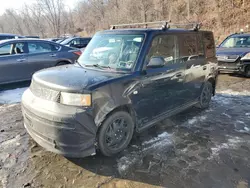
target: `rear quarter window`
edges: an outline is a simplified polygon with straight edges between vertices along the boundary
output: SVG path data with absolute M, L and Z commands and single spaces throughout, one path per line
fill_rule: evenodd
M 215 47 L 214 39 L 213 34 L 212 32 L 204 32 L 203 35 L 203 41 L 205 49 L 205 52 L 206 58 L 212 58 L 216 56 Z

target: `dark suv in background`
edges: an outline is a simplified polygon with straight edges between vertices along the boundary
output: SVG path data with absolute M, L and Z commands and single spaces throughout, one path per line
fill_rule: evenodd
M 250 77 L 250 33 L 237 33 L 229 36 L 217 47 L 217 51 L 216 54 L 218 59 L 219 65 L 219 70 L 222 72 L 230 72 L 237 73 Z
M 12 34 L 0 33 L 0 40 L 13 39 L 21 38 L 25 38 L 25 37 L 18 35 Z
M 60 44 L 71 47 L 76 48 L 85 48 L 88 44 L 90 42 L 91 38 L 87 37 L 70 37 L 68 38 L 67 38 L 60 42 Z
M 127 147 L 135 131 L 140 132 L 154 125 L 160 121 L 193 106 L 201 108 L 207 108 L 215 92 L 217 73 L 217 63 L 213 33 L 209 31 L 199 31 L 196 26 L 193 30 L 181 29 L 170 29 L 168 24 L 164 23 L 163 27 L 159 29 L 114 29 L 119 26 L 113 26 L 111 30 L 99 32 L 95 35 L 83 53 L 78 60 L 78 64 L 63 66 L 40 71 L 34 74 L 30 88 L 22 95 L 22 108 L 24 119 L 24 125 L 31 137 L 39 144 L 50 151 L 72 157 L 82 157 L 95 154 L 98 148 L 105 156 L 110 156 L 122 151 Z M 151 23 L 142 23 L 147 26 Z

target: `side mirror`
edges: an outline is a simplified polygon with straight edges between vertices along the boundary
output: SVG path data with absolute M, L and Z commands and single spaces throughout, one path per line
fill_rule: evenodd
M 152 57 L 149 62 L 147 66 L 147 68 L 159 68 L 164 66 L 165 64 L 164 58 L 162 57 Z
M 76 46 L 72 43 L 68 46 L 72 47 Z

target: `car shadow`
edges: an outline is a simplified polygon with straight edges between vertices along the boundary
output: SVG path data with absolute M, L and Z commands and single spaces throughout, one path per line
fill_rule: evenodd
M 7 84 L 0 85 L 0 92 L 2 91 L 15 89 L 20 88 L 29 87 L 29 86 L 31 82 L 32 81 L 26 81 L 24 82 L 19 82 L 15 83 Z
M 173 143 L 169 144 L 167 143 L 172 141 L 171 140 L 167 135 L 171 135 L 176 132 L 177 129 L 188 129 L 184 127 L 179 127 L 175 124 L 182 124 L 189 119 L 201 114 L 203 112 L 196 108 L 191 108 L 175 116 L 170 119 L 166 119 L 154 126 L 146 130 L 141 133 L 135 133 L 131 142 L 130 146 L 125 150 L 119 154 L 113 157 L 106 157 L 99 153 L 94 156 L 83 158 L 67 158 L 68 160 L 84 169 L 103 176 L 109 176 L 126 180 L 131 180 L 133 181 L 146 183 L 152 185 L 161 186 L 163 181 L 160 173 L 162 173 L 161 167 L 162 159 L 157 158 L 160 153 L 163 157 L 171 159 L 176 156 L 175 151 L 175 147 Z M 158 148 L 158 153 L 154 153 L 155 148 Z M 131 165 L 129 170 L 127 168 L 127 164 Z M 193 128 L 192 131 L 196 131 L 196 128 Z M 162 134 L 162 138 L 158 136 Z M 162 147 L 158 144 L 162 144 Z

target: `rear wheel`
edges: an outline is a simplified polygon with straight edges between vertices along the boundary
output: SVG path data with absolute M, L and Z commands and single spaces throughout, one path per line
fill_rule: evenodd
M 245 69 L 245 76 L 249 78 L 250 78 L 250 65 L 248 65 Z
M 197 107 L 203 109 L 208 108 L 213 94 L 213 87 L 211 82 L 205 82 L 205 83 L 202 90 L 201 94 L 199 98 L 199 104 L 198 102 Z
M 115 112 L 108 117 L 104 122 L 102 125 L 98 134 L 98 146 L 102 154 L 106 156 L 111 156 L 116 154 L 120 152 L 126 148 L 130 142 L 133 135 L 134 129 L 134 124 L 133 120 L 130 115 L 126 112 L 122 111 L 117 111 L 119 112 Z

